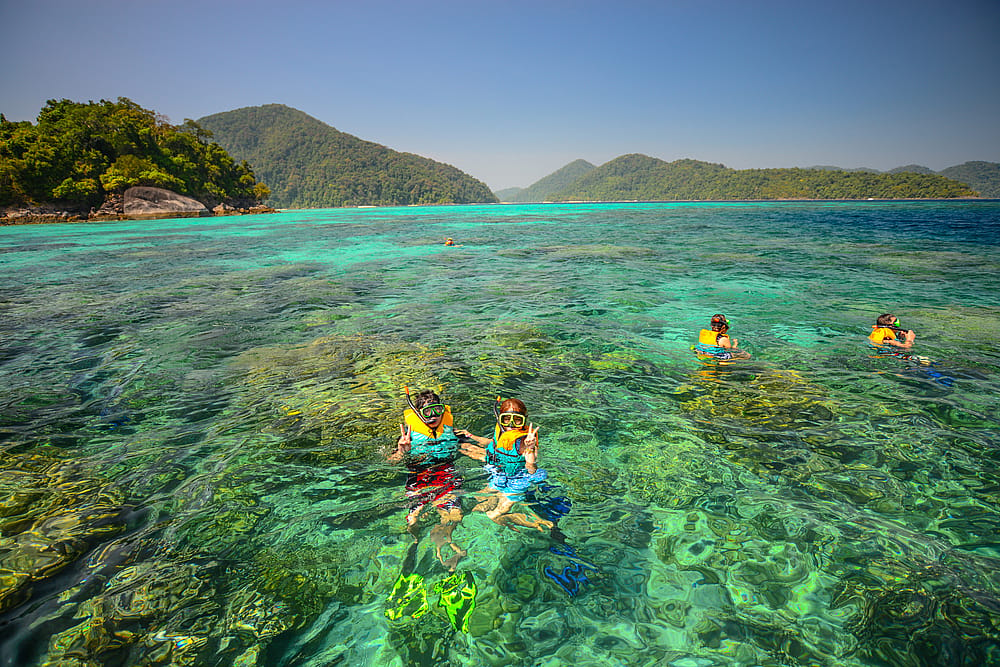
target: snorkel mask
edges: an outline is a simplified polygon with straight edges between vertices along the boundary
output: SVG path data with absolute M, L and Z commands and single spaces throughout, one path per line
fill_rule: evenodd
M 504 412 L 499 412 L 499 407 L 502 403 L 501 398 L 498 396 L 493 406 L 495 418 L 502 432 L 512 429 L 522 430 L 526 423 L 526 416 L 519 412 L 508 411 Z
M 442 403 L 435 403 L 427 405 L 422 408 L 417 408 L 413 403 L 407 386 L 404 386 L 407 402 L 410 408 L 418 417 L 423 422 L 429 425 L 445 414 L 446 410 L 446 406 Z
M 888 328 L 898 333 L 906 334 L 909 330 L 903 327 L 900 322 L 898 316 Z

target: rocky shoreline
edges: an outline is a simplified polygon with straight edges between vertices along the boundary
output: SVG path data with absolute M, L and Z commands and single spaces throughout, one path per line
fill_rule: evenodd
M 126 190 L 123 194 L 109 196 L 99 209 L 82 210 L 51 203 L 27 206 L 23 205 L 0 208 L 0 225 L 66 223 L 158 219 L 184 217 L 203 217 L 275 213 L 277 209 L 255 203 L 237 204 L 221 203 L 209 209 L 201 202 L 165 189 L 148 187 L 136 187 Z

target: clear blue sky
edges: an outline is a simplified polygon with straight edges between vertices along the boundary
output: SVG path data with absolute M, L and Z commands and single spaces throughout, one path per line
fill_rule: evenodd
M 349 134 L 452 164 L 496 189 L 528 185 L 578 157 L 598 165 L 625 153 L 639 152 L 669 161 L 689 157 L 738 168 L 831 165 L 884 169 L 915 163 L 937 170 L 969 160 L 1000 161 L 1000 0 L 656 0 L 652 1 L 474 0 L 272 0 L 0 0 L 4 66 L 0 67 L 0 110 L 11 120 L 34 120 L 47 99 L 96 100 L 126 97 L 177 122 L 242 107 L 276 102 L 295 107 Z

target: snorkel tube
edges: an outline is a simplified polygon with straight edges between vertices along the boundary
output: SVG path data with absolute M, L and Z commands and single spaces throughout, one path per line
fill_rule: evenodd
M 899 319 L 896 317 L 894 323 L 886 328 L 890 329 L 892 331 L 897 334 L 901 334 L 904 336 L 912 330 L 903 328 L 899 325 Z
M 497 427 L 500 433 L 506 432 L 514 427 L 510 426 L 506 427 L 500 424 L 500 415 L 499 408 L 502 404 L 502 398 L 498 395 L 495 400 L 493 407 L 493 411 Z
M 409 390 L 408 391 L 408 386 L 404 385 L 404 390 L 407 402 L 409 407 L 422 423 L 427 424 L 431 423 L 425 419 L 420 410 L 418 410 L 412 401 Z

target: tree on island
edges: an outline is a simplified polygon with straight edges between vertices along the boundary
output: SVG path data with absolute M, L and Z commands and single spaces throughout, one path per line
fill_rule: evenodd
M 36 126 L 29 122 L 10 122 L 0 114 L 0 206 L 54 204 L 82 211 L 99 206 L 107 199 L 137 185 L 166 188 L 198 200 L 210 208 L 221 203 L 247 208 L 266 199 L 271 194 L 266 185 L 257 181 L 249 164 L 236 162 L 217 144 L 209 141 L 211 134 L 189 119 L 181 126 L 172 125 L 164 118 L 121 96 L 116 102 L 107 101 L 79 103 L 68 100 L 50 100 L 39 114 Z

